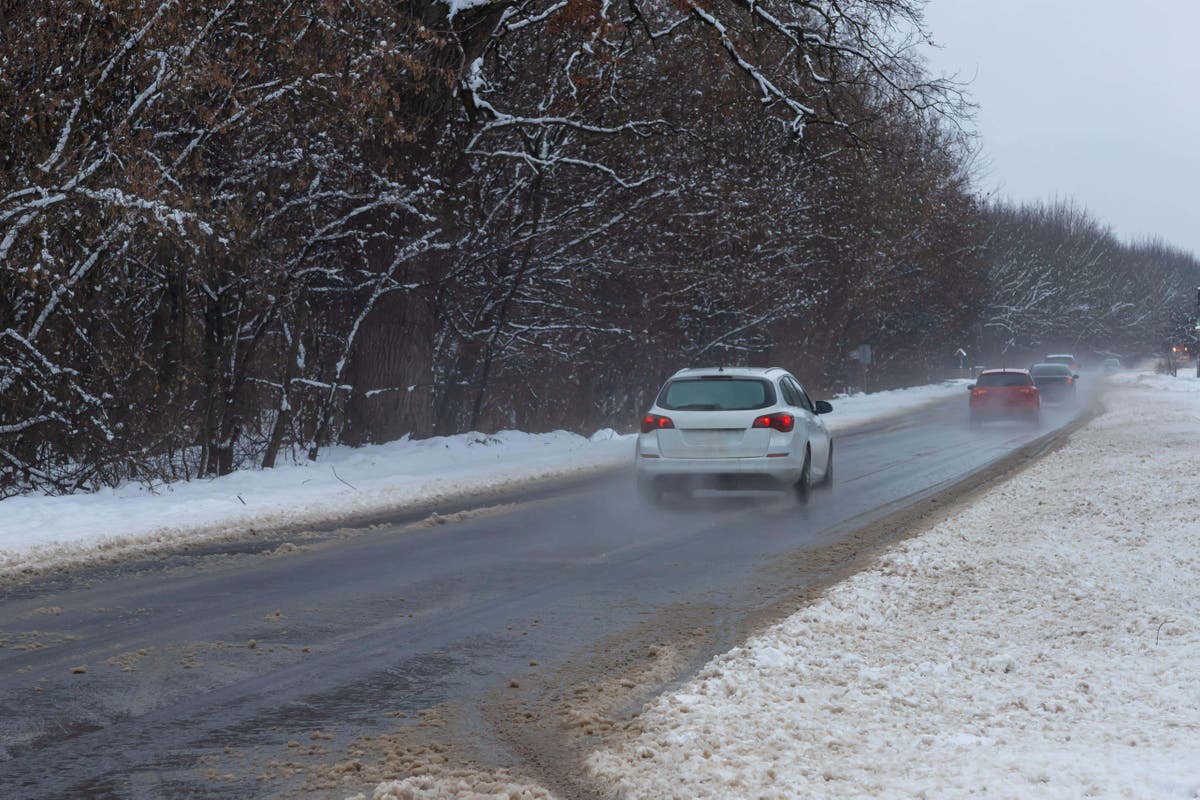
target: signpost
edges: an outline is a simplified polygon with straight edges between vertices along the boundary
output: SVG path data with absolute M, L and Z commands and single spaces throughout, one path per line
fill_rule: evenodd
M 867 368 L 871 364 L 873 355 L 871 345 L 867 344 L 862 344 L 849 354 L 849 359 L 859 362 L 859 373 L 858 380 L 860 390 L 865 390 Z

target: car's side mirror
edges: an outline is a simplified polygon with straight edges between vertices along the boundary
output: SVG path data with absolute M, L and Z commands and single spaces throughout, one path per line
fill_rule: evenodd
M 976 384 L 972 383 L 973 384 L 969 384 L 966 388 L 968 391 L 972 391 L 976 388 Z
M 1073 374 L 1073 379 L 1077 380 L 1081 377 L 1080 376 L 1079 374 Z
M 827 401 L 819 400 L 814 403 L 816 415 L 831 413 L 833 410 L 832 404 Z

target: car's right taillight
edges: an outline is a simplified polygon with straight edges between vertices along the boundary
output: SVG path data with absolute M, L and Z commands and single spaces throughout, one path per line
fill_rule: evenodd
M 655 414 L 648 414 L 643 417 L 641 425 L 641 433 L 648 433 L 655 430 L 675 428 L 673 422 L 669 417 Z
M 783 432 L 789 432 L 794 429 L 795 419 L 793 415 L 786 413 L 774 413 L 776 414 L 764 415 L 753 420 L 752 428 L 769 428 Z

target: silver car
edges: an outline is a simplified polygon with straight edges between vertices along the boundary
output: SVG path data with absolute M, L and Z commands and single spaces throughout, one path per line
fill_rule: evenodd
M 833 410 L 827 401 L 812 401 L 798 381 L 782 368 L 718 367 L 680 370 L 666 382 L 652 407 L 643 417 L 636 450 L 636 467 L 639 495 L 649 503 L 660 503 L 667 493 L 686 493 L 698 488 L 762 489 L 779 488 L 793 489 L 800 500 L 806 502 L 811 485 L 829 486 L 833 478 L 833 442 L 821 416 Z

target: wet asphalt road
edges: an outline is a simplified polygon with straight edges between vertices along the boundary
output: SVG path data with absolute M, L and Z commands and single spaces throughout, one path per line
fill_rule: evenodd
M 1041 431 L 1014 422 L 968 428 L 964 398 L 836 438 L 836 484 L 802 507 L 785 495 L 703 496 L 681 507 L 649 512 L 636 503 L 632 473 L 615 474 L 455 523 L 430 526 L 385 526 L 348 534 L 291 538 L 299 547 L 272 554 L 256 543 L 101 569 L 0 590 L 0 798 L 58 799 L 241 798 L 275 794 L 256 778 L 257 763 L 231 761 L 226 755 L 277 751 L 319 729 L 339 740 L 389 724 L 388 712 L 413 713 L 447 701 L 468 709 L 535 660 L 549 668 L 681 604 L 714 609 L 712 624 L 727 631 L 717 650 L 734 643 L 737 619 L 766 602 L 754 589 L 762 569 L 787 553 L 828 542 L 899 507 L 930 496 L 1074 417 L 1078 409 L 1046 407 Z

